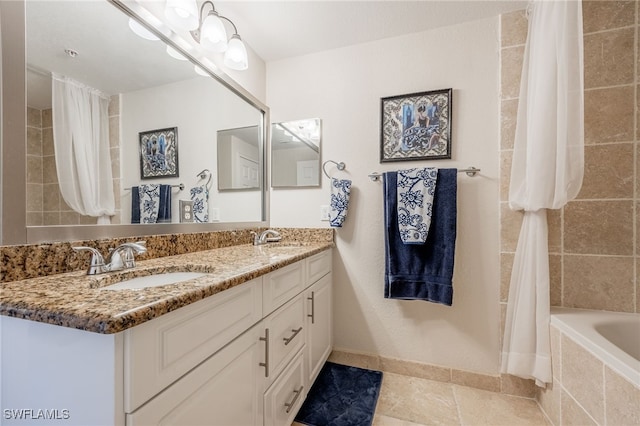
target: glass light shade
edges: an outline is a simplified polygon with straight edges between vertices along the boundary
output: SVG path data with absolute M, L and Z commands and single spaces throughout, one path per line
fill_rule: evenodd
M 195 71 L 198 75 L 206 77 L 210 77 L 210 74 L 198 65 L 195 65 L 194 67 Z
M 228 48 L 225 53 L 224 60 L 224 64 L 229 68 L 235 70 L 246 70 L 248 67 L 248 57 L 246 48 L 239 35 L 235 33 L 231 38 L 228 43 Z
M 129 18 L 129 24 L 128 22 L 129 27 L 135 34 L 144 39 L 154 41 L 160 40 L 157 36 L 151 32 L 137 21 L 132 18 Z
M 197 29 L 199 25 L 199 14 L 196 0 L 167 0 L 165 7 L 165 16 L 170 25 L 176 29 L 180 30 L 189 31 Z
M 187 58 L 184 56 L 177 50 L 168 45 L 167 44 L 166 52 L 172 57 L 178 60 L 185 61 L 187 61 Z
M 207 15 L 202 24 L 200 35 L 200 45 L 206 50 L 212 52 L 224 52 L 227 48 L 227 35 L 222 20 L 219 18 L 217 13 L 212 11 Z

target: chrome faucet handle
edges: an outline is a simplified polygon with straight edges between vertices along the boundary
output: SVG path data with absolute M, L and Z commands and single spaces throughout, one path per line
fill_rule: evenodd
M 87 271 L 87 275 L 94 275 L 99 274 L 105 271 L 105 264 L 104 259 L 101 253 L 96 249 L 91 247 L 81 246 L 73 247 L 72 248 L 75 252 L 89 251 L 91 254 L 90 263 L 89 267 Z
M 141 254 L 146 252 L 146 241 L 139 241 L 134 243 L 131 242 L 122 244 L 114 249 L 110 250 L 105 268 L 109 271 L 115 271 L 123 269 L 129 269 L 135 267 L 135 254 Z

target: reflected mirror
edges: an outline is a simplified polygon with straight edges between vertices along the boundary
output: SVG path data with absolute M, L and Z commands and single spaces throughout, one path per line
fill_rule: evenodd
M 317 118 L 275 123 L 272 124 L 271 147 L 271 187 L 309 187 L 320 186 L 320 160 L 321 138 L 321 120 Z
M 218 131 L 217 140 L 218 184 L 218 189 L 222 191 L 227 190 L 257 190 L 260 186 L 259 178 L 260 130 L 256 125 L 248 127 L 224 130 Z
M 27 61 L 27 226 L 36 226 L 96 224 L 96 218 L 76 211 L 61 193 L 57 167 L 70 161 L 67 157 L 55 158 L 63 152 L 54 141 L 55 116 L 62 115 L 52 110 L 52 73 L 72 79 L 79 84 L 95 89 L 108 96 L 109 103 L 107 120 L 112 189 L 114 194 L 115 214 L 109 218 L 112 224 L 138 223 L 133 216 L 139 216 L 142 184 L 167 185 L 170 197 L 161 196 L 160 201 L 169 212 L 169 223 L 179 223 L 179 204 L 181 200 L 197 201 L 203 192 L 208 193 L 205 204 L 210 222 L 261 222 L 265 216 L 263 209 L 264 143 L 263 139 L 265 107 L 249 101 L 214 78 L 196 73 L 194 65 L 175 50 L 169 51 L 164 41 L 146 39 L 134 33 L 129 17 L 107 1 L 28 1 L 26 5 Z M 227 139 L 226 129 L 251 129 L 251 167 L 253 191 L 240 194 L 219 191 L 221 176 L 219 166 L 226 163 L 218 159 L 220 139 Z M 165 152 L 161 143 L 157 152 L 147 146 L 156 137 L 167 145 L 167 156 L 159 163 L 151 162 Z M 171 159 L 177 162 L 169 174 L 162 172 Z M 143 162 L 148 167 L 156 167 L 158 173 L 143 172 Z

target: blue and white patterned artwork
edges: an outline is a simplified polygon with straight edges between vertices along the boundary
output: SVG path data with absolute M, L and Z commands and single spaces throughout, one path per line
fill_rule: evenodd
M 347 213 L 350 195 L 350 192 L 352 181 L 347 179 L 331 179 L 331 191 L 330 214 L 330 226 L 335 227 L 341 227 L 346 217 Z
M 433 202 L 437 180 L 438 168 L 414 168 L 412 169 L 402 170 L 398 171 L 397 176 L 398 224 L 401 238 L 404 244 L 422 244 L 426 242 L 431 221 Z
M 178 159 L 177 136 L 177 127 L 144 132 L 139 133 L 141 178 L 146 179 L 160 177 L 178 177 Z
M 194 218 L 195 222 L 200 223 L 208 223 L 209 219 L 208 212 L 208 203 L 209 193 L 208 189 L 205 185 L 201 185 L 190 189 L 190 193 L 191 199 L 193 202 L 193 210 Z
M 140 213 L 140 223 L 157 223 L 159 211 L 160 197 L 160 185 L 158 184 L 139 185 Z

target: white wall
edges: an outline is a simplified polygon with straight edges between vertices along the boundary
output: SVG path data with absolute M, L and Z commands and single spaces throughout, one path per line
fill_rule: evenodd
M 217 192 L 217 155 L 216 148 L 217 130 L 254 126 L 259 123 L 260 115 L 256 109 L 244 101 L 230 94 L 228 90 L 210 78 L 196 77 L 196 78 L 162 86 L 123 94 L 121 100 L 121 161 L 122 188 L 128 188 L 144 183 L 185 184 L 185 190 L 179 193 L 176 188 L 172 193 L 172 222 L 179 221 L 178 200 L 190 200 L 189 188 L 206 183 L 195 176 L 205 168 L 213 172 L 212 187 L 210 193 L 209 208 L 219 208 L 220 221 L 261 221 L 261 191 L 229 191 Z M 160 178 L 142 181 L 140 177 L 139 152 L 139 132 L 178 126 L 178 144 L 179 178 Z M 122 223 L 130 223 L 131 191 L 123 191 L 121 195 Z
M 498 17 L 455 26 L 273 62 L 267 63 L 267 99 L 274 122 L 319 116 L 323 121 L 322 160 L 345 161 L 347 169 L 342 173 L 331 167 L 335 175 L 353 179 L 352 198 L 345 226 L 337 230 L 334 260 L 334 282 L 335 348 L 344 349 L 486 373 L 498 373 L 499 346 L 498 167 Z M 454 278 L 454 301 L 452 307 L 423 302 L 394 301 L 383 298 L 384 250 L 382 184 L 368 179 L 368 172 L 427 166 L 464 168 L 472 165 L 482 169 L 482 174 L 474 179 L 461 174 L 458 180 L 458 231 Z M 379 164 L 380 97 L 390 96 L 453 87 L 452 160 Z M 329 201 L 329 181 L 323 176 L 320 189 L 276 189 L 271 191 L 271 226 L 326 227 L 326 222 L 319 222 L 319 207 Z

